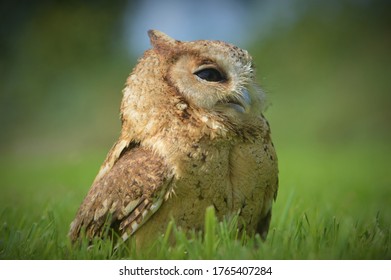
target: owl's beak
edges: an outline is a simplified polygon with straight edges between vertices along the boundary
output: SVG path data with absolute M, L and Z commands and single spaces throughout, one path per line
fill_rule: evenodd
M 243 108 L 244 106 L 245 111 L 247 111 L 247 108 L 248 110 L 251 104 L 251 98 L 250 93 L 245 87 L 242 91 L 241 97 Z
M 227 105 L 231 108 L 240 113 L 244 113 L 248 111 L 251 104 L 251 99 L 250 94 L 247 89 L 243 89 L 240 94 L 236 94 L 233 96 L 231 96 L 223 101 L 222 104 L 226 104 Z

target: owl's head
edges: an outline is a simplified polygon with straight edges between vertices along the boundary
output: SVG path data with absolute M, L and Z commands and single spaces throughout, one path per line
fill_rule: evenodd
M 243 50 L 233 45 L 219 41 L 210 41 L 204 40 L 187 42 L 175 40 L 160 31 L 150 30 L 148 33 L 154 51 L 158 53 L 162 59 L 166 60 L 168 67 L 167 72 L 164 78 L 171 86 L 175 87 L 178 92 L 183 95 L 188 102 L 205 110 L 223 113 L 234 117 L 244 114 L 259 113 L 262 103 L 263 94 L 257 87 L 254 81 L 254 66 L 251 57 L 246 50 Z

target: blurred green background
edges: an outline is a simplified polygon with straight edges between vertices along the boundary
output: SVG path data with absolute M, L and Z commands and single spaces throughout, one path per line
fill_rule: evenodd
M 352 221 L 370 219 L 380 213 L 380 221 L 384 229 L 390 229 L 391 221 L 391 109 L 391 22 L 389 1 L 364 0 L 358 1 L 233 1 L 223 9 L 223 1 L 209 11 L 215 18 L 199 14 L 179 15 L 179 2 L 186 7 L 192 1 L 165 1 L 170 14 L 153 8 L 157 1 L 24 1 L 2 1 L 0 12 L 0 169 L 0 201 L 3 223 L 17 227 L 21 220 L 34 221 L 48 209 L 54 209 L 61 222 L 59 227 L 64 237 L 70 222 L 107 152 L 118 136 L 120 128 L 119 107 L 123 85 L 148 39 L 146 32 L 148 28 L 158 28 L 177 39 L 219 39 L 228 40 L 250 51 L 255 60 L 259 83 L 268 95 L 268 107 L 265 113 L 271 124 L 273 137 L 279 158 L 281 182 L 275 213 L 274 227 L 283 226 L 284 207 L 289 199 L 294 199 L 293 210 L 298 207 L 311 217 L 320 213 Z M 208 1 L 197 1 L 201 11 L 208 8 Z

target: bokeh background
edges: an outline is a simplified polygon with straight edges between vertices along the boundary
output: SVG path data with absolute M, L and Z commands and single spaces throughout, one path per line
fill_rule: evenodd
M 279 156 L 281 183 L 276 209 L 278 215 L 287 215 L 284 205 L 293 199 L 310 217 L 325 208 L 332 217 L 337 212 L 339 219 L 350 219 L 354 222 L 362 217 L 380 217 L 384 228 L 390 228 L 391 214 L 391 35 L 390 1 L 371 0 L 309 1 L 300 0 L 184 1 L 177 0 L 115 1 L 71 1 L 1 1 L 0 12 L 0 204 L 4 224 L 18 224 L 14 217 L 33 221 L 48 209 L 60 209 L 57 214 L 64 223 L 60 227 L 65 235 L 70 221 L 109 149 L 120 133 L 119 108 L 124 82 L 139 57 L 149 46 L 147 29 L 158 29 L 179 40 L 212 39 L 224 40 L 249 50 L 255 60 L 259 83 L 269 97 L 266 115 L 271 124 L 274 142 Z M 286 221 L 281 218 L 273 225 L 277 228 Z M 299 206 L 289 204 L 293 209 Z

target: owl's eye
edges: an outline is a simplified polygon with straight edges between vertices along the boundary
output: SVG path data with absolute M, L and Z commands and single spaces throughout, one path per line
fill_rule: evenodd
M 225 80 L 224 76 L 216 69 L 214 68 L 204 68 L 206 69 L 202 69 L 194 73 L 196 75 L 200 78 L 207 81 L 212 82 L 219 82 Z

